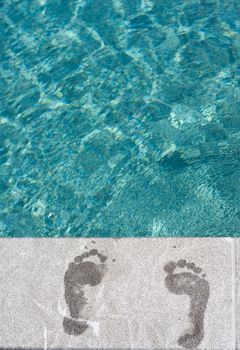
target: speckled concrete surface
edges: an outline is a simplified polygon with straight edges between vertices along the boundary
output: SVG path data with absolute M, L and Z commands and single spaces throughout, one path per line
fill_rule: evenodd
M 236 267 L 236 273 L 234 277 L 235 277 L 236 285 L 236 297 L 235 301 L 236 305 L 236 311 L 235 315 L 236 323 L 236 346 L 237 350 L 240 350 L 240 239 L 238 238 L 239 239 L 235 239 L 235 247 Z
M 0 331 L 0 347 L 59 348 L 91 349 L 95 348 L 110 349 L 184 349 L 229 350 L 235 349 L 234 270 L 234 240 L 221 238 L 215 239 L 188 238 L 184 239 L 163 238 L 129 239 L 17 239 L 0 239 L 0 301 L 1 326 Z

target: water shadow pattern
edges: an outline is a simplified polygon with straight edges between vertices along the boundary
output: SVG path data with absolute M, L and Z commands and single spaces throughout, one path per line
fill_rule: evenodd
M 0 77 L 0 236 L 118 236 L 176 236 L 239 235 L 240 220 L 239 181 L 240 176 L 239 115 L 239 20 L 240 6 L 237 0 L 164 0 L 61 0 L 31 0 L 29 7 L 27 1 L 3 0 L 0 6 Z

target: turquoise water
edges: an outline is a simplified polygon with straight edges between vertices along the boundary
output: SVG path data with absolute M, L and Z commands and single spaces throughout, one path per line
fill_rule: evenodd
M 216 236 L 240 234 L 240 25 L 240 2 L 231 0 L 192 0 L 188 1 L 168 0 L 0 0 L 0 236 Z

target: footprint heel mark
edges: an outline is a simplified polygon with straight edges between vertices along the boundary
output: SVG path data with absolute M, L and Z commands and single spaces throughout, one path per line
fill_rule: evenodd
M 165 278 L 165 285 L 170 292 L 177 295 L 181 295 L 185 294 L 189 296 L 190 300 L 190 311 L 188 315 L 191 322 L 191 329 L 186 331 L 185 334 L 181 335 L 178 340 L 179 345 L 188 349 L 192 349 L 197 347 L 200 344 L 204 337 L 204 317 L 210 293 L 209 282 L 203 277 L 206 275 L 201 275 L 202 269 L 198 267 L 193 263 L 189 263 L 185 260 L 181 258 L 177 263 L 172 261 L 165 265 L 164 269 L 167 274 Z M 176 269 L 185 269 L 185 271 L 176 273 Z
M 89 328 L 87 321 L 83 320 L 82 313 L 84 307 L 87 303 L 87 298 L 85 297 L 84 288 L 85 285 L 89 285 L 93 287 L 101 283 L 104 275 L 107 269 L 105 262 L 106 262 L 107 258 L 104 254 L 99 253 L 97 249 L 90 249 L 92 250 L 83 253 L 82 255 L 75 257 L 74 261 L 69 264 L 64 276 L 64 283 L 65 293 L 64 295 L 67 306 L 69 310 L 70 317 L 64 317 L 63 322 L 63 328 L 65 332 L 69 335 L 73 335 L 77 336 L 82 334 Z M 100 261 L 97 263 L 90 261 L 85 260 L 89 258 L 95 256 Z
M 71 318 L 65 317 L 64 316 L 63 323 L 63 328 L 65 332 L 69 335 L 80 335 L 84 333 L 88 328 L 87 322 L 85 321 L 78 321 Z

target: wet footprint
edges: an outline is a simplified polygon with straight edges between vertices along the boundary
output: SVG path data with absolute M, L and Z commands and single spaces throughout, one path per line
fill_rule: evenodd
M 75 257 L 74 262 L 70 263 L 66 272 L 65 271 L 64 280 L 65 294 L 64 294 L 66 303 L 69 309 L 70 317 L 64 317 L 63 322 L 63 328 L 65 332 L 69 335 L 73 335 L 77 336 L 82 334 L 89 328 L 87 321 L 82 316 L 82 312 L 84 307 L 87 303 L 87 297 L 85 299 L 84 286 L 88 285 L 92 287 L 100 284 L 107 269 L 105 263 L 107 257 L 99 253 L 97 249 L 90 249 L 92 250 L 83 253 L 82 255 Z M 94 257 L 95 257 L 100 262 L 97 263 L 90 261 L 85 260 Z
M 183 347 L 190 349 L 196 348 L 200 344 L 203 339 L 204 335 L 204 316 L 209 296 L 209 284 L 204 275 L 200 276 L 202 269 L 198 267 L 196 267 L 194 263 L 188 263 L 183 258 L 176 263 L 172 261 L 165 265 L 164 269 L 167 274 L 165 280 L 165 284 L 167 288 L 170 292 L 179 295 L 187 294 L 190 298 L 190 311 L 188 315 L 192 324 L 191 329 L 186 331 L 186 333 L 179 337 L 178 344 Z M 176 268 L 185 268 L 191 270 L 182 272 L 175 273 Z

